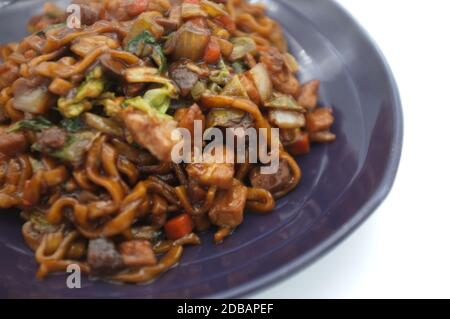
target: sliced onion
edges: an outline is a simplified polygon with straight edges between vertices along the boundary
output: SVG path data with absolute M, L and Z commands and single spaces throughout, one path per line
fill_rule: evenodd
M 228 14 L 220 4 L 212 2 L 212 1 L 205 0 L 201 0 L 201 5 L 202 9 L 206 11 L 211 17 L 215 17 L 219 16 L 228 15 Z
M 221 93 L 222 95 L 239 97 L 248 98 L 248 96 L 245 88 L 242 84 L 240 80 L 238 75 L 235 75 L 226 85 Z
M 270 99 L 272 95 L 273 88 L 272 83 L 270 79 L 269 74 L 264 64 L 260 63 L 256 65 L 249 71 L 253 81 L 257 89 L 261 99 L 264 102 Z
M 181 16 L 183 19 L 187 19 L 197 17 L 206 17 L 208 16 L 206 12 L 202 10 L 202 9 L 199 4 L 189 3 L 183 3 L 181 9 Z
M 275 93 L 274 96 L 269 102 L 265 103 L 265 107 L 269 108 L 289 110 L 298 111 L 302 112 L 304 110 L 292 96 L 278 93 Z
M 184 58 L 189 59 L 195 62 L 202 58 L 204 52 L 209 42 L 210 38 L 210 34 L 209 30 L 198 26 L 189 21 L 177 31 L 176 42 L 173 54 L 175 59 L 180 59 Z
M 303 114 L 298 112 L 293 111 L 279 110 L 270 110 L 269 113 L 269 119 L 272 124 L 279 128 L 286 129 L 300 128 L 305 126 L 305 118 Z
M 113 120 L 106 118 L 100 116 L 95 114 L 91 113 L 88 112 L 83 115 L 84 117 L 85 123 L 90 127 L 100 132 L 113 136 L 121 137 L 123 134 L 123 132 L 120 126 Z
M 237 37 L 230 40 L 233 45 L 233 49 L 231 55 L 229 56 L 229 60 L 231 61 L 235 61 L 243 58 L 247 54 L 254 54 L 257 50 L 255 41 L 252 38 L 248 37 Z
M 284 53 L 283 56 L 284 62 L 288 69 L 291 73 L 295 73 L 299 71 L 300 69 L 300 68 L 296 59 L 292 55 L 288 53 Z
M 158 74 L 158 69 L 150 67 L 135 67 L 133 68 L 129 68 L 125 70 L 125 78 L 128 83 L 149 83 L 156 82 L 154 77 L 159 77 Z

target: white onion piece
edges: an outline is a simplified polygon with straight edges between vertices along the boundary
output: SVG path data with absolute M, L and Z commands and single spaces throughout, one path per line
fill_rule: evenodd
M 305 116 L 301 113 L 293 111 L 279 110 L 273 110 L 269 112 L 269 121 L 278 128 L 287 129 L 299 128 L 304 127 L 306 123 Z
M 260 63 L 256 65 L 250 70 L 250 72 L 251 76 L 260 96 L 261 100 L 264 102 L 270 99 L 272 95 L 273 88 L 272 83 L 270 79 L 269 74 L 265 66 L 261 63 Z

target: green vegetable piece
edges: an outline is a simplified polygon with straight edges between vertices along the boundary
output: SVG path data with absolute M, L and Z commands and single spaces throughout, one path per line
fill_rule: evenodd
M 248 98 L 248 96 L 246 90 L 243 86 L 240 80 L 238 75 L 235 75 L 232 79 L 224 88 L 221 94 L 227 96 L 232 96 L 237 97 Z
M 199 100 L 203 94 L 207 91 L 207 87 L 205 83 L 202 81 L 197 81 L 191 91 L 191 94 L 194 100 Z
M 48 155 L 53 157 L 64 161 L 69 162 L 75 166 L 77 166 L 83 162 L 84 155 L 89 148 L 93 142 L 100 134 L 89 131 L 83 131 L 70 134 L 67 139 L 64 147 L 57 151 Z M 37 144 L 33 145 L 33 149 L 39 151 Z
M 229 80 L 231 75 L 223 59 L 221 59 L 218 64 L 219 69 L 217 70 L 212 71 L 210 76 L 209 77 L 210 81 L 211 81 L 221 86 L 222 86 L 226 85 Z
M 269 108 L 280 109 L 297 111 L 301 112 L 305 110 L 297 103 L 297 101 L 291 96 L 278 93 L 274 93 L 274 95 L 272 99 L 267 103 L 265 103 L 265 107 Z
M 152 50 L 151 56 L 154 61 L 159 67 L 159 72 L 162 73 L 166 72 L 167 68 L 167 60 L 162 48 L 158 43 L 155 38 L 151 35 L 149 31 L 145 30 L 137 36 L 131 40 L 129 42 L 126 48 L 126 50 L 130 52 L 139 56 L 145 55 L 146 51 L 146 46 L 150 46 Z
M 63 119 L 60 124 L 66 130 L 71 133 L 76 132 L 82 130 L 85 126 L 81 118 L 66 118 L 68 119 Z
M 27 120 L 23 120 L 16 123 L 8 129 L 8 132 L 16 132 L 24 129 L 28 129 L 39 132 L 45 129 L 47 129 L 53 126 L 54 125 L 50 121 L 43 117 L 38 117 L 36 118 Z
M 63 116 L 67 118 L 73 118 L 77 117 L 82 113 L 92 108 L 92 103 L 88 100 L 97 98 L 101 96 L 106 87 L 106 82 L 103 77 L 103 72 L 101 67 L 97 67 L 89 73 L 86 77 L 85 81 L 77 88 L 74 97 L 70 97 L 66 98 L 63 97 L 58 100 L 58 109 Z
M 247 71 L 247 69 L 245 65 L 242 61 L 236 61 L 231 64 L 231 65 L 233 69 L 236 74 L 241 74 Z
M 235 61 L 244 58 L 246 54 L 255 54 L 257 51 L 257 47 L 255 42 L 252 38 L 248 37 L 236 37 L 231 39 L 231 41 L 234 45 L 233 50 L 229 58 L 230 61 Z

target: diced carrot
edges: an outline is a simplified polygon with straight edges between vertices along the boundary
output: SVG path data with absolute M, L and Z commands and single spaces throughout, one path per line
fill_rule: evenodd
M 129 15 L 133 17 L 139 15 L 145 11 L 147 11 L 146 10 L 148 6 L 149 0 L 133 0 L 135 1 L 130 1 L 126 6 L 126 10 Z
M 310 152 L 310 142 L 308 133 L 304 132 L 299 132 L 296 137 L 296 141 L 292 144 L 287 147 L 288 150 L 290 154 L 294 156 L 306 154 Z
M 228 31 L 230 32 L 234 32 L 236 30 L 236 26 L 235 23 L 229 15 L 223 15 L 216 17 L 215 20 Z
M 220 46 L 218 41 L 216 37 L 211 37 L 211 38 L 205 50 L 204 57 L 204 61 L 208 64 L 214 64 L 218 62 L 220 58 L 221 54 L 221 51 Z
M 164 227 L 166 235 L 169 239 L 174 240 L 181 238 L 188 234 L 192 232 L 194 227 L 193 222 L 191 218 L 188 214 L 182 214 L 170 220 L 166 223 Z

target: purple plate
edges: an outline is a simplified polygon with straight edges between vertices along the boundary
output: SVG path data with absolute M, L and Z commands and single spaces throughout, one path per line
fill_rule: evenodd
M 388 65 L 377 47 L 362 28 L 336 2 L 323 0 L 264 0 L 270 15 L 280 21 L 285 28 L 292 52 L 299 60 L 303 69 L 302 80 L 317 78 L 322 81 L 321 103 L 334 108 L 337 120 L 334 130 L 339 139 L 334 144 L 314 147 L 310 155 L 299 159 L 303 172 L 302 184 L 292 193 L 278 202 L 277 209 L 267 216 L 247 214 L 243 225 L 222 245 L 213 245 L 211 233 L 203 237 L 204 244 L 197 247 L 188 247 L 179 266 L 165 274 L 150 285 L 119 285 L 82 279 L 82 289 L 67 289 L 65 275 L 55 275 L 43 281 L 35 280 L 36 265 L 32 254 L 25 244 L 20 231 L 21 222 L 16 213 L 1 212 L 0 221 L 0 297 L 45 298 L 170 298 L 229 297 L 244 296 L 295 273 L 326 253 L 348 235 L 369 216 L 388 194 L 393 183 L 401 155 L 403 131 L 401 103 L 395 82 Z M 43 1 L 22 1 L 0 9 L 0 43 L 18 39 L 25 34 L 24 28 L 27 18 L 38 11 Z

